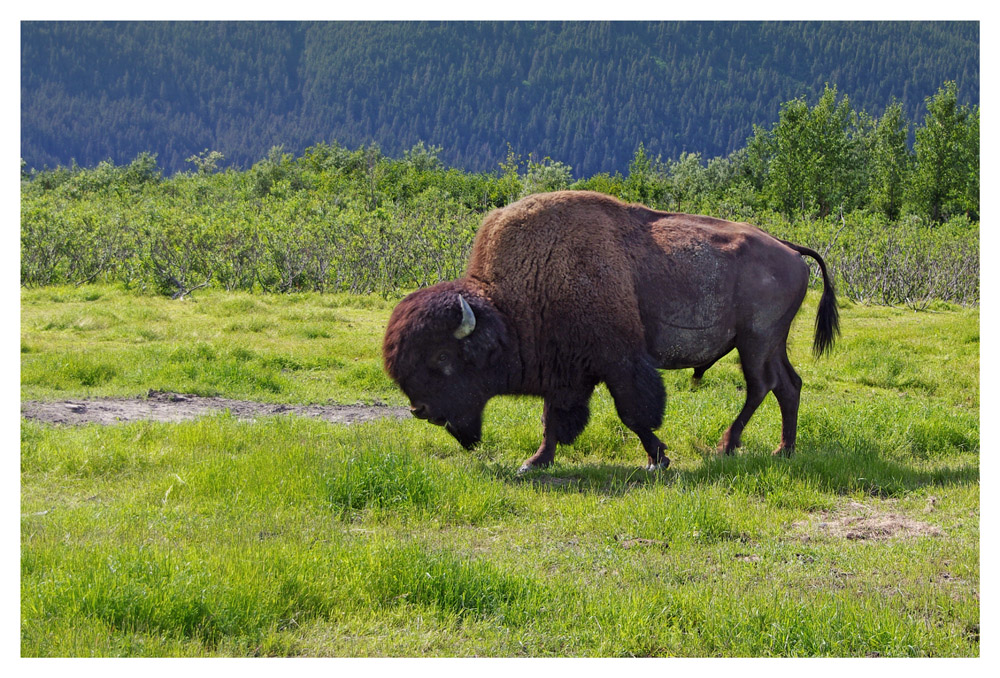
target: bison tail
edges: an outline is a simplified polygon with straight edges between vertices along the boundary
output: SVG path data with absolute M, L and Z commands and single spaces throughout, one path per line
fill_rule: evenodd
M 824 289 L 819 304 L 815 325 L 813 352 L 818 357 L 832 350 L 836 335 L 840 334 L 839 315 L 834 286 L 825 263 L 820 254 L 809 248 L 781 241 L 802 255 L 809 256 L 818 262 L 823 278 Z
M 836 301 L 834 288 L 824 267 L 823 271 L 824 283 L 824 290 L 821 297 L 816 318 L 813 350 L 815 355 L 820 356 L 832 350 L 835 338 L 840 333 L 839 320 L 839 313 Z

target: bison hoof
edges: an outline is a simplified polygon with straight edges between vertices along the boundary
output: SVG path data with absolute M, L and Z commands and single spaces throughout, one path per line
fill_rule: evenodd
M 536 471 L 543 470 L 551 466 L 551 463 L 539 463 L 533 464 L 525 463 L 516 471 L 516 476 L 521 476 L 531 471 Z
M 518 470 L 516 475 L 520 476 L 530 471 L 544 469 L 552 465 L 552 459 L 544 457 L 540 458 L 533 457 L 526 460 Z
M 516 476 L 521 476 L 533 470 L 540 468 L 540 467 L 528 464 L 524 464 L 516 471 Z

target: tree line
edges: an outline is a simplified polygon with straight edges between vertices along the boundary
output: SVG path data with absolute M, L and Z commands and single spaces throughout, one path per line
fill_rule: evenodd
M 927 102 L 923 121 L 911 124 L 895 101 L 877 119 L 855 109 L 831 86 L 812 104 L 801 97 L 782 104 L 779 120 L 770 127 L 757 127 L 744 149 L 705 161 L 700 154 L 686 153 L 668 160 L 639 144 L 626 172 L 600 173 L 574 180 L 571 165 L 551 157 L 521 156 L 509 145 L 504 159 L 490 172 L 471 172 L 448 166 L 441 158 L 443 148 L 418 142 L 394 159 L 373 143 L 352 149 L 338 143 L 317 143 L 298 156 L 277 146 L 245 172 L 226 167 L 223 153 L 207 149 L 186 158 L 189 170 L 166 177 L 152 153 L 142 153 L 126 165 L 105 161 L 90 169 L 73 166 L 40 171 L 22 168 L 21 279 L 24 286 L 109 280 L 183 297 L 203 285 L 258 291 L 336 290 L 390 293 L 460 276 L 482 214 L 530 193 L 568 188 L 595 190 L 660 209 L 703 213 L 755 223 L 776 236 L 797 240 L 822 252 L 837 272 L 839 286 L 848 296 L 865 301 L 922 305 L 934 299 L 978 303 L 979 107 L 959 103 L 956 83 L 946 82 Z M 911 130 L 915 139 L 912 150 L 905 141 Z
M 507 141 L 521 153 L 557 158 L 573 167 L 577 178 L 627 169 L 639 141 L 649 153 L 674 158 L 687 151 L 723 157 L 744 146 L 756 124 L 775 122 L 781 102 L 821 94 L 826 83 L 837 83 L 857 108 L 878 116 L 894 96 L 908 119 L 919 117 L 924 101 L 945 79 L 958 82 L 965 105 L 979 100 L 979 26 L 974 22 L 23 22 L 21 26 L 22 156 L 30 167 L 91 166 L 108 159 L 122 165 L 147 150 L 168 174 L 185 170 L 187 157 L 207 147 L 224 153 L 228 166 L 249 168 L 277 144 L 298 156 L 318 140 L 336 140 L 353 148 L 378 142 L 388 154 L 398 156 L 419 141 L 441 147 L 444 162 L 473 171 L 491 171 L 504 159 Z

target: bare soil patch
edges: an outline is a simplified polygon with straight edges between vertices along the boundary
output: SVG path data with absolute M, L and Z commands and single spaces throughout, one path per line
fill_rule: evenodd
M 937 526 L 855 502 L 850 502 L 835 511 L 822 511 L 815 519 L 794 523 L 792 527 L 801 533 L 803 538 L 807 540 L 814 537 L 829 537 L 853 540 L 883 540 L 893 538 L 936 536 L 942 532 Z
M 183 421 L 228 410 L 236 418 L 250 420 L 261 417 L 285 414 L 314 417 L 335 423 L 347 424 L 385 418 L 403 418 L 409 416 L 408 408 L 381 404 L 367 405 L 360 404 L 298 405 L 268 403 L 156 391 L 151 389 L 146 397 L 97 399 L 79 399 L 44 402 L 28 401 L 21 403 L 21 417 L 53 424 L 76 425 L 95 423 L 107 425 L 142 420 L 169 422 Z

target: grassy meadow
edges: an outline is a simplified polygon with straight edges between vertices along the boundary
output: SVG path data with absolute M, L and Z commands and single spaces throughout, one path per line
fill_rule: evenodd
M 342 426 L 290 415 L 242 421 L 224 413 L 186 422 L 58 427 L 21 419 L 21 655 L 26 656 L 979 656 L 979 310 L 939 304 L 922 311 L 841 303 L 842 335 L 832 355 L 818 360 L 809 353 L 818 294 L 811 291 L 792 330 L 789 356 L 804 380 L 797 455 L 787 460 L 769 456 L 781 436 L 778 404 L 770 395 L 747 427 L 741 452 L 727 459 L 714 455 L 715 442 L 743 404 L 743 383 L 735 353 L 725 358 L 693 389 L 690 370 L 663 373 L 669 397 L 661 437 L 670 448 L 671 469 L 650 475 L 639 440 L 621 424 L 603 386 L 593 398 L 591 423 L 573 447 L 560 447 L 553 468 L 515 478 L 514 471 L 541 441 L 540 399 L 503 397 L 488 404 L 482 447 L 467 453 L 441 429 L 413 419 Z M 284 403 L 406 403 L 381 369 L 379 343 L 395 298 L 309 293 L 275 295 L 199 289 L 190 300 L 174 300 L 112 286 L 86 285 L 21 290 L 21 399 L 26 400 L 142 396 L 151 389 Z

